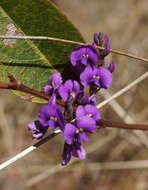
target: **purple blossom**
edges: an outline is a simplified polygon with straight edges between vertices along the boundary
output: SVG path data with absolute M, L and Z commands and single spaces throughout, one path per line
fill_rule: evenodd
M 74 99 L 76 99 L 77 96 L 80 92 L 81 94 L 81 91 L 79 83 L 77 81 L 69 80 L 68 80 L 60 87 L 59 92 L 59 93 L 61 97 L 65 102 L 71 97 Z
M 116 67 L 116 63 L 112 61 L 111 61 L 109 66 L 108 69 L 111 73 L 114 72 L 114 71 Z
M 69 162 L 72 156 L 76 157 L 82 160 L 86 158 L 86 153 L 81 143 L 77 142 L 72 143 L 74 144 L 69 144 L 65 143 L 64 145 L 64 149 L 63 151 L 61 164 L 64 166 L 65 165 Z
M 88 68 L 87 66 L 83 73 L 81 73 L 80 78 L 81 82 L 83 85 L 84 86 L 93 85 L 99 88 L 109 88 L 112 82 L 112 75 L 110 71 L 106 68 L 102 67 L 102 66 L 98 68 L 94 67 L 92 67 L 88 66 Z
M 77 121 L 82 120 L 83 117 L 87 117 L 91 118 L 96 121 L 99 121 L 101 118 L 99 110 L 97 109 L 95 105 L 88 104 L 84 106 L 79 105 L 77 108 L 76 113 L 76 119 L 79 120 Z
M 41 108 L 38 117 L 39 115 L 39 120 L 42 125 L 45 126 L 51 126 L 49 127 L 53 130 L 55 130 L 56 127 L 60 127 L 61 130 L 64 130 L 64 118 L 63 114 L 58 105 L 57 105 L 52 102 L 50 102 Z
M 96 127 L 97 123 L 100 119 L 100 113 L 98 109 L 93 105 L 89 104 L 85 106 L 78 106 L 78 107 L 76 111 L 76 123 L 75 125 L 70 123 L 66 124 L 64 130 L 64 139 L 67 144 L 73 144 L 75 141 L 80 142 L 85 142 L 89 141 L 89 139 L 87 135 L 86 136 L 86 132 L 92 133 L 96 131 Z
M 42 89 L 44 89 L 44 93 L 48 95 L 49 94 L 53 93 L 54 92 L 59 88 L 62 83 L 62 78 L 60 73 L 58 72 L 54 72 L 52 76 L 50 77 L 48 85 L 47 85 Z
M 68 80 L 63 83 L 61 75 L 59 72 L 55 72 L 50 78 L 48 84 L 44 88 L 44 93 L 51 96 L 49 102 L 40 109 L 37 120 L 28 124 L 28 130 L 32 130 L 32 137 L 37 139 L 41 139 L 45 134 L 49 127 L 54 131 L 58 126 L 61 130 L 63 135 L 64 141 L 64 148 L 62 156 L 61 164 L 65 165 L 69 162 L 72 157 L 76 157 L 82 160 L 86 158 L 86 153 L 81 143 L 89 141 L 88 133 L 94 133 L 96 130 L 101 118 L 100 112 L 96 107 L 96 92 L 101 88 L 109 88 L 112 82 L 112 73 L 115 69 L 115 63 L 110 61 L 109 67 L 105 66 L 105 56 L 110 53 L 110 40 L 106 34 L 105 36 L 102 32 L 94 35 L 94 39 L 95 43 L 91 45 L 83 45 L 76 48 L 71 52 L 70 58 L 71 66 L 73 70 L 72 77 L 76 80 Z M 61 98 L 65 105 L 61 108 L 56 102 L 60 103 L 57 98 Z M 103 51 L 102 49 L 97 50 L 97 45 L 103 47 Z
M 32 137 L 36 139 L 38 139 L 42 138 L 47 131 L 48 127 L 43 126 L 40 122 L 41 121 L 37 120 L 28 124 L 28 130 L 31 130 L 33 133 Z
M 100 46 L 105 48 L 105 50 L 99 50 L 99 55 L 104 58 L 106 56 L 110 53 L 110 40 L 108 36 L 100 32 L 95 34 L 94 35 L 94 41 L 96 45 Z
M 96 121 L 92 118 L 88 116 L 82 116 L 81 118 L 77 118 L 77 125 L 80 130 L 81 133 L 81 130 L 85 132 L 87 132 L 94 133 L 96 130 Z
M 80 142 L 85 142 L 89 141 L 89 139 L 85 132 L 90 132 L 95 125 L 96 127 L 96 123 L 94 121 L 91 123 L 92 122 L 87 120 L 88 123 L 89 121 L 89 127 L 88 128 L 88 124 L 84 124 L 76 126 L 70 123 L 66 124 L 64 130 L 64 139 L 67 144 L 73 144 L 75 141 Z M 84 128 L 80 128 L 80 126 L 82 127 Z M 91 125 L 92 123 L 92 126 L 90 126 Z
M 77 66 L 81 65 L 81 64 L 85 66 L 89 65 L 93 65 L 98 63 L 99 59 L 98 53 L 96 49 L 95 45 L 88 45 L 84 46 L 81 46 L 77 47 L 74 51 L 73 50 L 70 56 L 70 59 L 71 63 L 74 67 Z

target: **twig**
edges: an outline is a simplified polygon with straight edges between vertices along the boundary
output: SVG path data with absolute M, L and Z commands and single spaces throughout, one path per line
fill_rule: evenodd
M 118 134 L 122 136 L 128 141 L 133 144 L 139 145 L 139 142 L 144 144 L 147 149 L 148 147 L 148 140 L 147 135 L 143 132 L 145 131 L 140 131 L 134 130 L 133 133 L 128 133 L 127 135 L 126 131 L 125 131 L 121 133 Z M 127 115 L 127 113 L 122 106 L 118 103 L 116 99 L 115 99 L 110 102 L 109 103 L 109 104 L 112 108 L 117 114 L 125 123 L 136 123 L 135 120 L 135 116 L 134 119 L 132 114 L 132 118 L 129 112 Z M 112 96 L 108 91 L 104 90 L 105 91 L 100 91 L 101 95 L 106 99 L 110 98 Z M 138 86 L 139 85 L 135 86 L 138 87 Z M 117 145 L 120 146 L 120 144 Z M 125 134 L 126 132 L 126 136 Z M 122 142 L 121 143 L 122 145 Z
M 112 96 L 106 100 L 105 100 L 99 104 L 97 106 L 98 109 L 105 105 L 114 99 L 118 97 L 129 90 L 131 88 L 142 81 L 143 80 L 148 77 L 148 72 L 145 72 L 144 74 L 139 77 L 131 83 L 116 93 Z
M 105 120 L 101 119 L 99 123 L 101 125 L 99 126 L 106 127 L 110 127 L 124 129 L 141 130 L 148 130 L 148 125 L 144 124 L 128 124 L 120 122 Z
M 87 162 L 87 169 L 90 170 L 96 170 L 94 171 L 101 170 L 118 170 L 135 169 L 147 169 L 148 167 L 148 160 L 135 160 L 133 161 L 122 161 L 106 162 L 88 163 Z M 78 172 L 79 168 L 80 170 L 83 169 L 85 167 L 86 167 L 84 164 L 79 164 L 79 167 L 75 166 L 73 168 L 69 168 L 67 167 L 62 171 L 67 172 L 72 171 L 72 172 L 76 170 Z M 36 183 L 31 184 L 27 183 L 29 184 L 28 187 L 29 187 L 35 184 Z M 30 183 L 30 180 L 29 181 Z
M 115 170 L 130 169 L 144 169 L 148 168 L 148 160 L 135 160 L 133 161 L 124 161 L 112 162 L 100 163 L 96 163 L 88 164 L 88 169 L 95 170 Z
M 9 76 L 10 82 L 8 83 L 0 83 L 0 89 L 9 89 L 16 90 L 31 94 L 44 99 L 47 100 L 51 99 L 49 98 L 51 97 L 47 95 L 42 92 L 40 92 L 34 89 L 30 88 L 27 86 L 23 84 L 16 80 L 13 76 Z M 64 105 L 64 102 L 59 99 L 57 99 L 57 103 L 62 106 Z
M 0 165 L 0 170 L 4 169 L 5 168 L 16 161 L 22 158 L 39 147 L 40 146 L 50 140 L 54 137 L 58 135 L 58 133 L 59 135 L 61 131 L 59 129 L 55 131 L 53 131 L 55 132 L 51 134 L 46 137 L 33 145 L 23 151 L 10 159 L 9 160 L 5 162 Z
M 59 42 L 70 44 L 81 45 L 86 45 L 85 43 L 74 41 L 62 39 L 52 37 L 42 36 L 10 36 L 0 35 L 0 39 L 20 39 L 25 40 L 23 39 L 28 40 L 26 39 L 33 40 L 47 40 Z M 148 63 L 148 59 L 146 58 L 144 58 L 130 54 L 131 53 L 127 53 L 117 50 L 111 49 L 111 51 L 112 53 L 120 55 L 129 57 L 130 58 L 136 59 L 141 61 L 146 62 Z M 98 49 L 104 50 L 104 48 L 100 46 L 97 46 Z

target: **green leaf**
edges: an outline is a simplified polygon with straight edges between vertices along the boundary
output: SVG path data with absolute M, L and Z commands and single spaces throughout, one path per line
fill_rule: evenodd
M 65 44 L 60 42 L 46 41 L 42 40 L 38 41 L 22 40 L 8 40 L 0 40 L 0 82 L 8 82 L 8 74 L 12 74 L 15 78 L 23 83 L 28 86 L 37 90 L 41 90 L 43 86 L 47 84 L 50 75 L 57 70 L 61 72 L 68 67 L 69 54 L 74 47 L 74 45 L 70 44 Z M 70 40 L 83 42 L 83 38 L 77 29 L 73 25 L 52 3 L 47 0 L 0 0 L 0 35 L 24 35 L 43 36 L 47 36 L 60 38 Z

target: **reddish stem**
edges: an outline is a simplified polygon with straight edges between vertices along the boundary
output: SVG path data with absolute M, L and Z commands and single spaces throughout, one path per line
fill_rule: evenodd
M 103 127 L 110 127 L 117 128 L 126 129 L 141 130 L 148 130 L 148 125 L 144 124 L 128 124 L 120 122 L 113 121 L 107 120 L 105 120 L 101 119 L 100 122 L 100 126 Z
M 1 89 L 9 89 L 16 90 L 31 94 L 38 97 L 42 98 L 46 100 L 49 100 L 50 98 L 51 97 L 47 95 L 42 92 L 40 92 L 34 89 L 30 88 L 23 84 L 18 82 L 13 76 L 9 76 L 10 82 L 11 83 L 1 83 L 0 86 Z M 57 103 L 62 106 L 64 106 L 64 102 L 61 100 L 57 99 Z

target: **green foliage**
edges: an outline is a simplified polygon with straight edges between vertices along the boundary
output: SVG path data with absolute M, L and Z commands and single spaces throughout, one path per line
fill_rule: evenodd
M 0 40 L 0 82 L 8 82 L 8 74 L 12 74 L 15 78 L 23 83 L 28 86 L 33 88 L 37 90 L 41 90 L 44 85 L 47 84 L 50 75 L 56 70 L 62 72 L 66 68 L 68 64 L 69 54 L 74 46 L 70 44 L 66 44 L 58 42 L 48 41 L 41 41 L 19 40 Z M 83 41 L 83 39 L 79 32 L 73 25 L 52 3 L 47 0 L 24 0 L 26 1 L 18 0 L 0 0 L 0 35 L 22 35 L 45 36 L 56 37 L 65 39 L 70 40 L 79 41 Z

